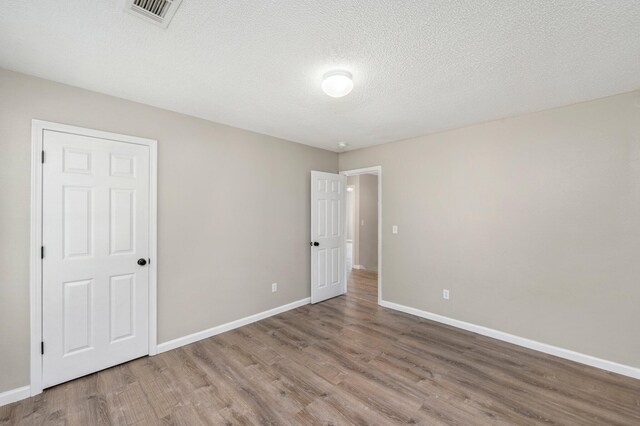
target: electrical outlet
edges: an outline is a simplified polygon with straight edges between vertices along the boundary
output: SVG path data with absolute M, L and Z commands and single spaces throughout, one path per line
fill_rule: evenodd
M 394 234 L 398 234 L 398 227 L 397 225 L 393 225 L 392 228 L 392 233 Z
M 361 226 L 364 226 L 365 225 L 364 220 L 365 219 L 361 219 Z
M 449 290 L 447 289 L 443 289 L 443 296 L 442 294 L 443 299 L 448 300 L 449 300 L 450 294 L 449 295 Z
M 277 292 L 277 288 L 278 284 L 276 283 L 272 283 L 271 287 L 272 291 L 273 292 Z

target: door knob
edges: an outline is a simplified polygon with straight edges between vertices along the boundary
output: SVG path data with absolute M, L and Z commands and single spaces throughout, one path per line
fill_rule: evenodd
M 146 259 L 142 258 L 140 258 L 139 260 L 138 258 L 137 264 L 141 266 L 145 266 L 147 263 Z
M 319 242 L 312 242 L 311 245 L 316 246 L 316 247 L 320 245 Z

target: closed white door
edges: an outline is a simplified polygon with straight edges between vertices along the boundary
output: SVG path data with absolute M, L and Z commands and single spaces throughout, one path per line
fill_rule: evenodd
M 345 287 L 346 278 L 344 261 L 345 225 L 346 214 L 345 203 L 345 189 L 346 177 L 338 174 L 312 171 L 311 178 L 311 303 L 316 303 L 345 293 Z
M 149 221 L 150 155 L 148 146 L 46 130 L 43 137 L 44 160 L 43 169 L 43 289 L 43 387 L 48 387 L 148 354 Z

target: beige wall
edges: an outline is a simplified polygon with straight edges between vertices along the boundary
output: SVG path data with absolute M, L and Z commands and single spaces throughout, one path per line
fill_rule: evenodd
M 378 267 L 378 210 L 377 201 L 378 199 L 377 176 L 370 174 L 359 175 L 358 210 L 359 214 L 358 223 L 359 232 L 358 247 L 359 257 L 358 255 L 359 264 L 367 270 L 373 271 L 377 271 Z
M 640 137 L 640 91 L 590 102 L 340 154 L 340 170 L 381 165 L 383 172 L 383 299 L 635 367 L 640 367 Z M 451 290 L 449 302 L 441 298 L 443 287 Z M 391 234 L 392 224 L 400 226 L 398 235 Z
M 160 343 L 307 297 L 310 292 L 310 268 L 308 250 L 310 211 L 310 170 L 337 172 L 337 154 L 127 101 L 11 72 L 0 69 L 0 392 L 29 384 L 29 275 L 28 264 L 31 119 L 35 118 L 158 140 L 159 200 L 158 319 Z M 279 282 L 278 293 L 271 293 L 271 282 Z

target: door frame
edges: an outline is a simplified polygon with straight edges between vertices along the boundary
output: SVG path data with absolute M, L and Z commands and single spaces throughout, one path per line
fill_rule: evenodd
M 149 331 L 148 354 L 154 356 L 157 352 L 157 192 L 157 140 L 136 137 L 63 124 L 33 119 L 32 124 L 31 164 L 30 267 L 30 392 L 31 396 L 37 395 L 43 391 L 42 377 L 43 371 L 43 357 L 41 353 L 42 331 L 42 261 L 41 257 L 43 206 L 42 199 L 43 192 L 42 181 L 43 172 L 42 167 L 43 138 L 45 130 L 67 133 L 147 146 L 149 147 L 150 163 L 149 171 L 150 175 L 149 185 L 149 256 L 151 260 L 149 266 Z
M 378 305 L 381 305 L 382 299 L 382 201 L 382 166 L 373 166 L 369 167 L 342 171 L 338 172 L 348 177 L 348 176 L 352 176 L 369 173 L 377 173 L 378 193 Z M 343 249 L 344 255 L 343 262 L 346 262 L 346 241 Z M 345 288 L 348 292 L 348 280 L 345 280 Z

